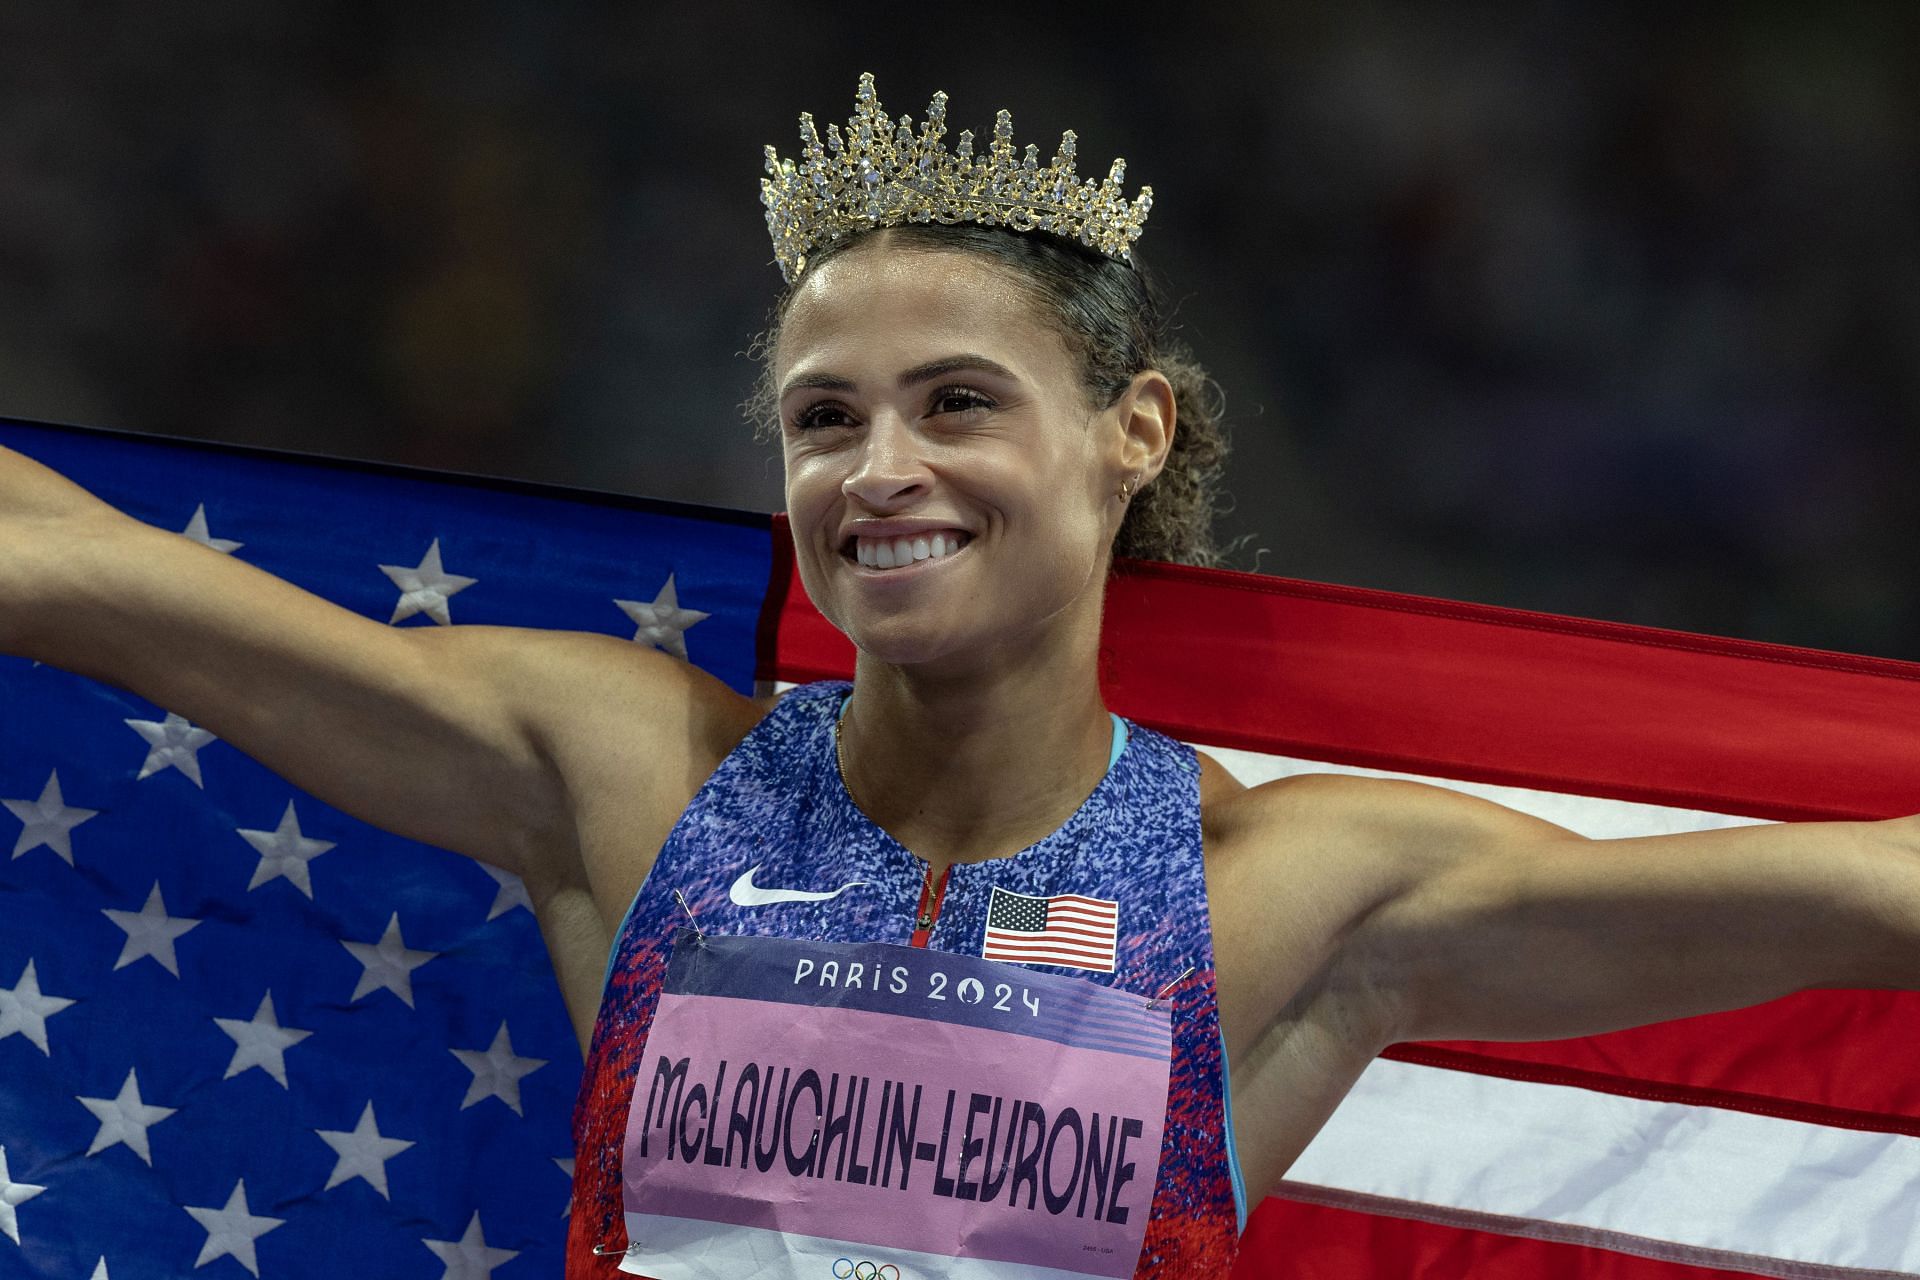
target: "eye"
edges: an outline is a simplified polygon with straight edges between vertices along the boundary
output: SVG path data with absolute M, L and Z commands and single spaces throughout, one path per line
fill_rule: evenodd
M 833 415 L 845 416 L 840 407 L 830 402 L 823 402 L 809 407 L 795 416 L 794 421 L 795 428 L 800 431 L 837 426 L 842 423 L 825 420 Z
M 933 393 L 932 402 L 935 412 L 966 412 L 996 408 L 995 401 L 971 388 L 957 385 L 941 388 Z

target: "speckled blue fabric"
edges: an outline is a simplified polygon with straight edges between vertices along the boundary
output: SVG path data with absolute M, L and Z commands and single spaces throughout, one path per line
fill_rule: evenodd
M 619 1155 L 633 1081 L 664 977 L 674 927 L 686 921 L 671 895 L 679 888 L 708 932 L 909 944 L 927 865 L 860 813 L 838 775 L 832 729 L 850 685 L 828 681 L 789 693 L 717 769 L 671 832 L 617 939 L 575 1116 L 576 1178 L 568 1275 L 611 1275 L 613 1259 L 592 1256 L 593 1245 L 624 1247 Z M 980 955 L 992 887 L 1038 896 L 1074 892 L 1120 903 L 1116 973 L 1037 967 L 1150 995 L 1193 966 L 1173 992 L 1173 1059 L 1160 1170 L 1137 1277 L 1224 1276 L 1230 1270 L 1238 1239 L 1209 918 L 1202 858 L 1197 759 L 1190 747 L 1131 724 L 1125 748 L 1084 804 L 1054 833 L 1012 857 L 952 866 L 931 947 Z M 751 866 L 758 885 L 830 890 L 850 881 L 866 882 L 828 901 L 741 908 L 730 901 L 727 887 Z

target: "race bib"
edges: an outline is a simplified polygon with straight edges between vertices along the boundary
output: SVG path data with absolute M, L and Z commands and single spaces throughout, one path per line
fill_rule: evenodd
M 975 957 L 900 946 L 706 935 L 681 930 L 634 1086 L 623 1153 L 623 1196 L 629 1247 L 620 1270 L 664 1280 L 732 1280 L 752 1276 L 837 1280 L 1060 1280 L 1075 1276 L 1127 1277 L 1137 1266 L 1157 1176 L 1169 1080 L 1170 1014 L 1141 995 Z

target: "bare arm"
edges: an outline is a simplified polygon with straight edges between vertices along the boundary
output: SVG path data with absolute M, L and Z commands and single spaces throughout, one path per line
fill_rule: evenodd
M 1417 784 L 1378 784 L 1392 789 L 1376 800 L 1375 829 L 1384 843 L 1382 866 L 1397 869 L 1397 881 L 1343 943 L 1343 961 L 1382 997 L 1392 1039 L 1543 1039 L 1582 1035 L 1748 1005 L 1816 986 L 1920 988 L 1920 818 L 1876 823 L 1799 823 L 1595 842 L 1500 806 Z

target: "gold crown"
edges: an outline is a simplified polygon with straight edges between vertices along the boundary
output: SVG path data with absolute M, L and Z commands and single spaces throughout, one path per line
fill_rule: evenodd
M 1043 230 L 1077 240 L 1105 255 L 1132 264 L 1131 244 L 1139 235 L 1152 203 L 1152 188 L 1143 185 L 1131 205 L 1119 194 L 1126 161 L 1115 158 L 1104 183 L 1075 174 L 1077 134 L 1066 130 L 1051 165 L 1041 168 L 1037 145 L 1026 145 L 1023 157 L 1016 157 L 1009 111 L 998 111 L 988 156 L 975 159 L 973 131 L 962 131 L 954 153 L 945 148 L 947 94 L 936 92 L 917 136 L 908 115 L 891 122 L 878 102 L 872 73 L 862 73 L 845 137 L 837 125 L 829 124 L 824 146 L 809 112 L 800 114 L 801 160 L 783 159 L 767 145 L 761 189 L 776 258 L 787 283 L 799 277 L 811 252 L 852 232 L 913 222 L 1002 224 L 1018 231 Z

